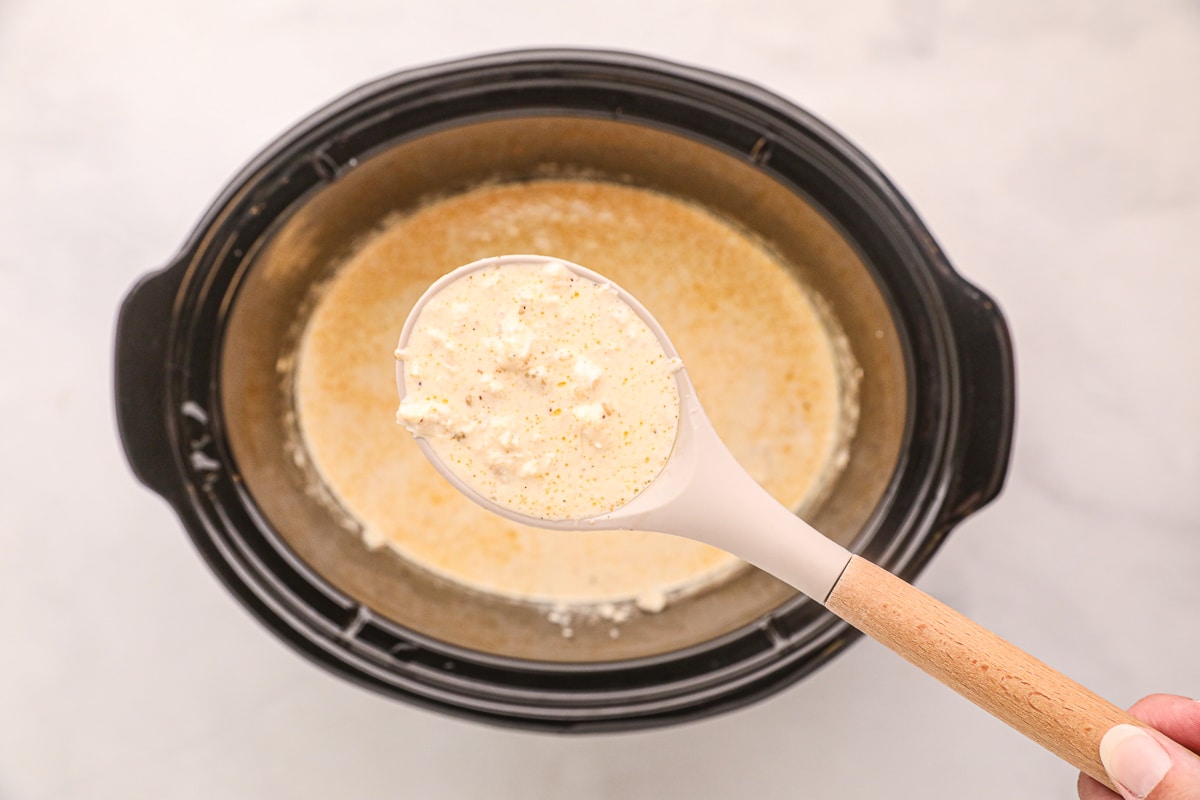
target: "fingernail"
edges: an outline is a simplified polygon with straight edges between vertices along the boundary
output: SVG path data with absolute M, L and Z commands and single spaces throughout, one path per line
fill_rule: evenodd
M 1102 738 L 1099 749 L 1101 760 L 1110 777 L 1136 798 L 1146 798 L 1161 781 L 1172 766 L 1171 758 L 1161 745 L 1142 729 L 1129 724 L 1119 724 L 1110 729 Z

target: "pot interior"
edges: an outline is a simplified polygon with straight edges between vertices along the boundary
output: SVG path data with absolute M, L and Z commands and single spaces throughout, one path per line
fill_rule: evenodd
M 904 350 L 887 301 L 853 244 L 795 187 L 785 186 L 752 158 L 726 152 L 678 132 L 608 119 L 555 116 L 525 116 L 470 122 L 400 142 L 359 157 L 355 165 L 312 194 L 276 223 L 239 281 L 223 331 L 220 374 L 225 430 L 241 479 L 259 513 L 295 556 L 339 591 L 423 639 L 500 658 L 548 662 L 606 662 L 657 656 L 719 640 L 797 599 L 793 590 L 758 570 L 746 569 L 655 614 L 636 615 L 622 625 L 619 638 L 610 637 L 608 624 L 578 626 L 569 641 L 538 606 L 469 590 L 415 566 L 386 548 L 371 551 L 363 543 L 349 514 L 340 508 L 306 459 L 293 408 L 293 373 L 297 345 L 318 287 L 388 218 L 429 201 L 486 183 L 550 177 L 598 178 L 643 187 L 699 204 L 764 241 L 823 302 L 844 334 L 859 370 L 857 427 L 844 469 L 805 518 L 841 544 L 860 546 L 901 462 L 908 397 Z

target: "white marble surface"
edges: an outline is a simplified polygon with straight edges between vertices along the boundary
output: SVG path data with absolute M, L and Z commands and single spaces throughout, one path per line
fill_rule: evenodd
M 1200 695 L 1200 329 L 1194 309 L 1200 286 L 1200 8 L 1195 2 L 894 0 L 852 3 L 695 0 L 590 4 L 253 0 L 238 3 L 6 0 L 0 6 L 0 406 L 5 454 L 0 460 L 0 798 L 300 798 L 369 796 L 539 798 L 1074 797 L 1073 771 L 868 641 L 809 679 L 763 703 L 719 718 L 651 733 L 579 738 L 513 733 L 440 717 L 377 697 L 332 678 L 279 644 L 229 597 L 197 557 L 166 505 L 134 482 L 119 451 L 111 405 L 111 346 L 116 305 L 135 278 L 168 259 L 214 194 L 246 158 L 292 122 L 352 85 L 405 66 L 519 45 L 588 45 L 633 49 L 729 72 L 767 86 L 814 110 L 870 153 L 914 202 L 961 271 L 994 293 L 1009 316 L 1018 352 L 1019 430 L 1011 478 L 1002 499 L 958 529 L 919 584 L 1122 705 L 1154 690 Z

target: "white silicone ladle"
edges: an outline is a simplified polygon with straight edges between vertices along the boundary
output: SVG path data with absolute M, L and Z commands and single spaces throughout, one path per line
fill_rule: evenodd
M 1087 774 L 1112 787 L 1098 755 L 1100 739 L 1114 724 L 1144 725 L 1135 718 L 899 578 L 828 539 L 774 499 L 746 473 L 710 426 L 685 368 L 677 373 L 680 402 L 680 424 L 671 458 L 655 481 L 631 502 L 611 513 L 583 520 L 546 520 L 525 516 L 498 505 L 465 484 L 441 460 L 423 438 L 416 439 L 430 462 L 462 493 L 496 514 L 529 525 L 560 530 L 617 529 L 658 531 L 697 540 L 729 552 L 779 578 Z M 448 284 L 472 271 L 503 264 L 558 263 L 585 279 L 612 286 L 658 337 L 668 357 L 678 355 L 662 327 L 634 297 L 599 274 L 578 265 L 543 256 L 519 255 L 488 258 L 459 268 L 434 283 L 413 308 L 400 336 L 399 347 L 404 348 L 426 302 Z M 397 380 L 401 400 L 405 395 L 404 365 L 397 363 Z

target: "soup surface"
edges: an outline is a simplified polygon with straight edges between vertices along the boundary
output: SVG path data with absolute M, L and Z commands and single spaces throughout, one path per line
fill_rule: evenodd
M 598 271 L 630 291 L 659 320 L 681 355 L 715 429 L 749 473 L 779 500 L 796 509 L 817 498 L 842 465 L 854 415 L 844 408 L 841 376 L 848 368 L 827 319 L 790 270 L 756 240 L 700 207 L 651 191 L 593 179 L 550 179 L 485 186 L 430 203 L 381 227 L 323 284 L 300 343 L 295 376 L 296 411 L 304 446 L 323 482 L 360 526 L 369 547 L 387 546 L 422 567 L 470 589 L 517 599 L 558 604 L 639 601 L 644 610 L 659 608 L 663 599 L 689 593 L 730 575 L 742 562 L 709 546 L 660 533 L 616 531 L 558 532 L 522 526 L 487 512 L 459 494 L 430 466 L 407 431 L 396 423 L 395 344 L 413 304 L 435 279 L 457 267 L 494 254 L 535 253 L 566 259 Z

